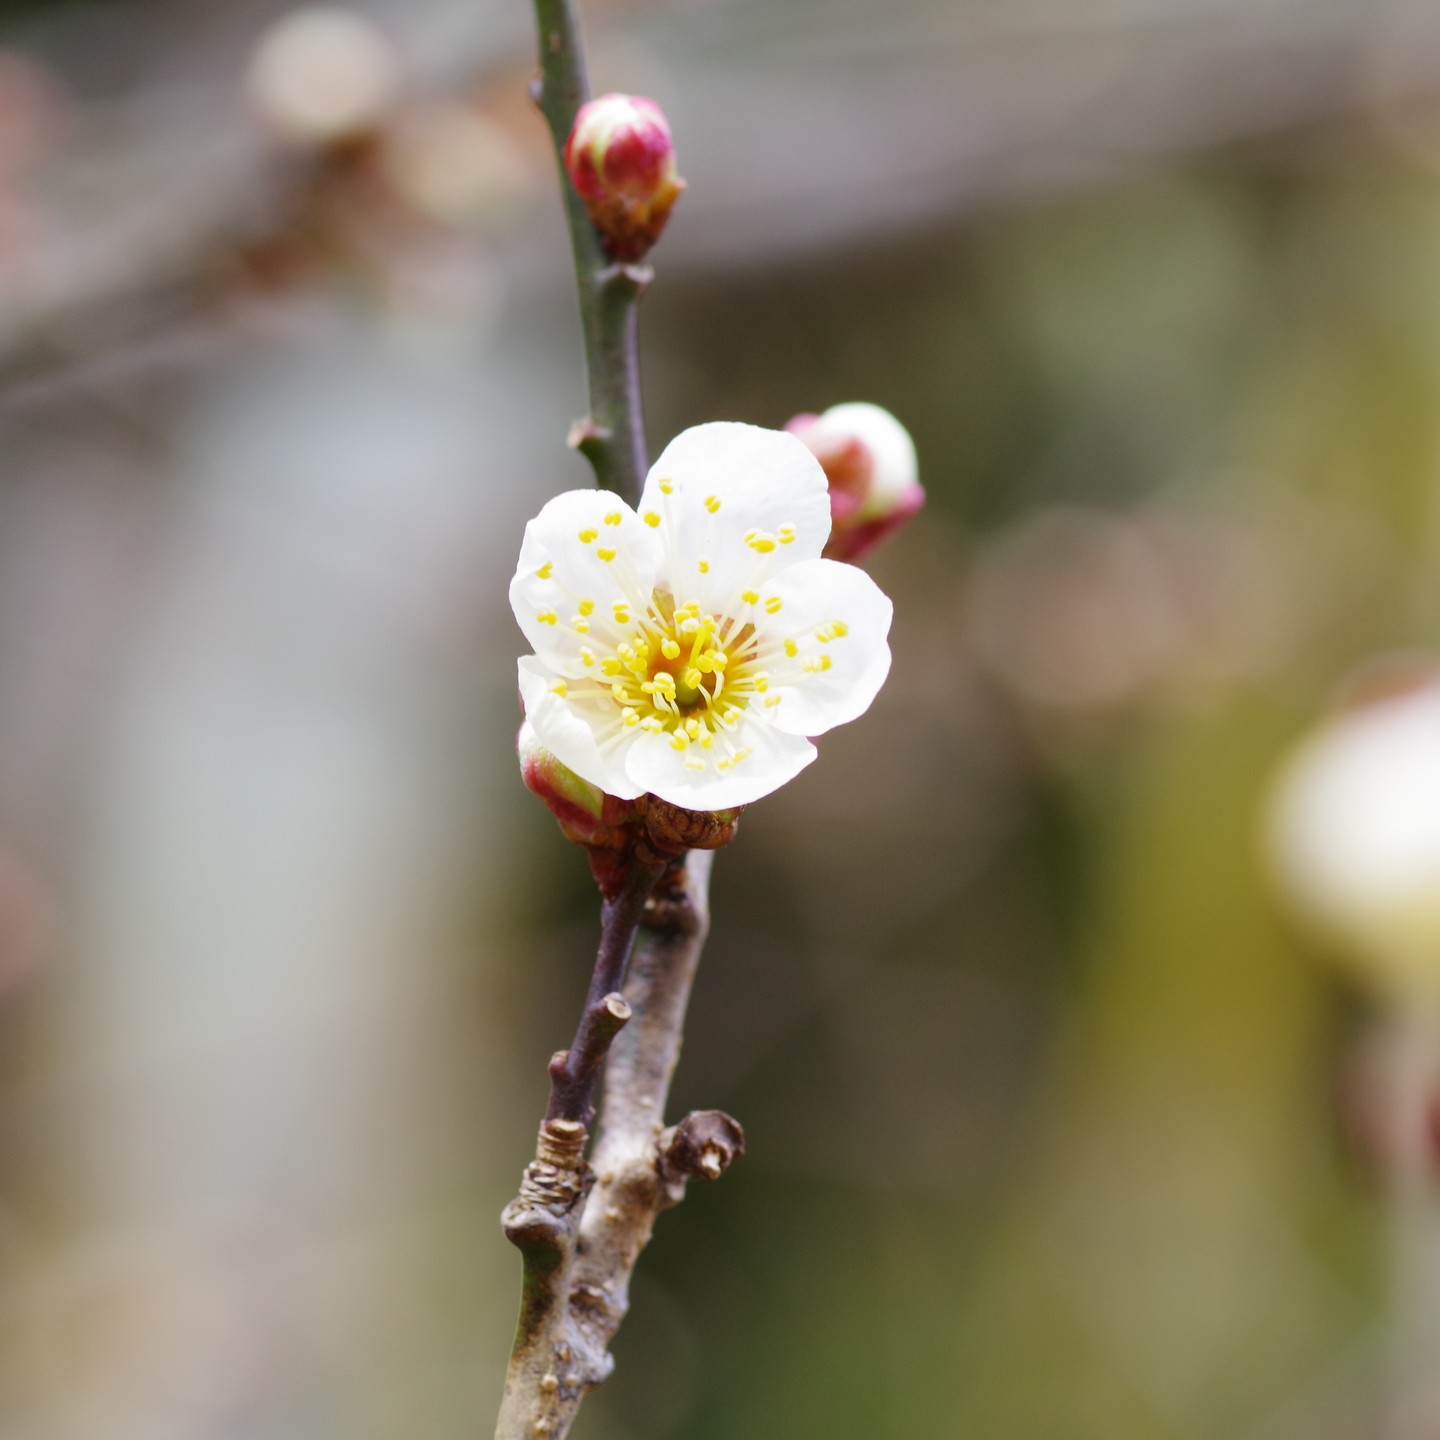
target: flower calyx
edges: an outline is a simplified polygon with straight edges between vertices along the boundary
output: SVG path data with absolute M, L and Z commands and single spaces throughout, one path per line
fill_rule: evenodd
M 555 817 L 565 838 L 585 849 L 601 895 L 611 899 L 624 888 L 634 864 L 665 867 L 691 849 L 715 849 L 729 843 L 736 833 L 741 806 L 719 811 L 692 811 L 647 794 L 632 800 L 619 799 L 576 774 L 541 744 L 528 720 L 521 726 L 517 747 L 523 781 Z
M 835 405 L 821 415 L 797 414 L 785 427 L 808 447 L 820 463 L 828 480 L 833 528 L 824 552 L 827 558 L 853 562 L 905 524 L 924 505 L 925 493 L 918 480 L 918 466 L 914 444 L 906 428 L 889 412 L 871 403 L 855 402 Z
M 630 262 L 641 260 L 658 239 L 685 184 L 677 175 L 674 147 L 667 119 L 657 104 L 647 98 L 610 93 L 582 105 L 563 151 L 565 168 L 612 260 Z

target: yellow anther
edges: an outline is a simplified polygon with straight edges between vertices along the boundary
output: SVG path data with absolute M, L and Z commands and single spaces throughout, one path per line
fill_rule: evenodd
M 795 658 L 798 653 L 798 644 L 792 639 L 786 639 L 783 643 L 784 652 L 787 657 L 791 658 Z
M 691 616 L 687 616 L 681 622 L 678 628 L 680 633 L 687 636 L 693 636 L 699 632 L 701 628 L 700 622 L 695 618 Z
M 623 723 L 626 728 L 634 728 L 642 723 L 638 712 L 632 707 L 627 706 L 622 709 L 622 719 Z
M 710 570 L 710 563 L 708 559 L 702 556 L 697 560 L 697 568 L 701 574 L 708 574 Z
M 613 697 L 617 702 L 624 703 L 630 698 L 627 689 L 623 683 L 617 681 L 611 684 L 611 693 Z
M 729 661 L 728 655 L 724 651 L 715 650 L 710 652 L 709 657 L 716 672 L 724 672 L 728 665 Z
M 802 665 L 802 669 L 809 673 L 820 673 L 830 670 L 833 663 L 829 654 L 807 658 Z
M 622 512 L 614 511 L 607 514 L 604 518 L 604 523 L 609 526 L 619 526 L 622 522 Z
M 752 589 L 747 589 L 741 593 L 741 599 L 744 603 L 753 605 L 759 602 L 759 596 L 758 592 Z
M 589 632 L 591 627 L 590 622 L 579 615 L 572 617 L 572 627 L 578 634 L 585 634 Z
M 634 657 L 635 651 L 629 643 L 623 642 L 617 647 L 617 654 L 623 659 L 628 660 Z
M 673 733 L 670 743 L 671 748 L 679 752 L 683 752 L 689 747 L 690 739 L 683 731 L 678 730 Z
M 595 655 L 590 649 L 582 647 L 579 653 L 582 664 L 588 668 L 593 666 L 595 662 Z
M 619 660 L 613 657 L 608 657 L 601 662 L 602 673 L 608 676 L 615 676 L 620 674 L 623 668 Z
M 698 689 L 702 680 L 702 672 L 697 668 L 691 667 L 685 670 L 683 677 L 685 685 L 691 689 Z
M 612 607 L 612 612 L 617 623 L 624 624 L 629 623 L 630 617 L 630 612 L 628 606 L 623 602 L 616 601 Z
M 796 531 L 794 525 L 782 525 L 779 530 L 777 536 L 780 544 L 787 545 L 794 542 L 796 538 Z
M 578 537 L 583 544 L 589 544 L 594 542 L 598 537 L 598 529 L 591 527 L 587 527 L 580 531 Z
M 617 551 L 613 548 L 607 547 L 598 547 L 596 551 L 598 558 L 605 562 L 612 562 L 616 557 Z
M 657 528 L 661 522 L 661 517 L 658 512 L 652 511 L 646 511 L 643 517 L 645 524 L 652 528 Z
M 766 708 L 772 708 L 779 705 L 782 701 L 784 697 L 780 694 L 767 696 L 763 703 Z
M 830 627 L 834 635 L 838 638 L 843 638 L 849 634 L 849 628 L 846 622 L 837 619 L 832 621 Z
M 673 660 L 678 657 L 681 651 L 680 645 L 672 638 L 666 638 L 661 645 L 661 652 L 665 659 Z
M 756 529 L 751 529 L 744 538 L 744 543 L 758 553 L 770 553 L 775 549 L 777 543 L 775 537 L 767 532 Z
M 549 687 L 550 692 L 562 698 L 566 697 L 567 691 L 567 682 L 563 679 L 558 679 Z
M 769 688 L 770 681 L 767 672 L 758 672 L 753 678 L 752 682 L 754 690 L 758 693 L 765 693 Z
M 708 730 L 700 736 L 698 742 L 702 749 L 708 750 L 712 748 L 714 743 L 714 737 Z
M 553 562 L 548 560 L 535 570 L 536 577 L 542 579 L 549 579 L 553 572 Z
M 658 482 L 658 486 L 662 494 L 669 495 L 673 493 L 674 488 L 673 481 L 668 479 L 662 479 Z
M 693 756 L 686 759 L 684 766 L 687 770 L 699 772 L 706 768 L 703 758 Z
M 554 625 L 558 623 L 558 615 L 553 611 L 546 610 L 537 613 L 536 619 L 538 623 Z
M 664 728 L 663 722 L 657 717 L 653 715 L 648 715 L 641 722 L 641 728 L 647 732 L 653 734 L 662 733 Z
M 734 764 L 739 764 L 750 757 L 753 753 L 752 749 L 748 747 L 743 747 L 734 754 Z
M 698 719 L 692 717 L 685 722 L 685 730 L 692 740 L 697 739 L 701 732 L 701 725 Z
M 766 599 L 764 609 L 770 614 L 776 614 L 781 610 L 783 602 L 779 596 L 772 595 Z
M 588 616 L 593 613 L 595 607 L 595 603 L 592 599 L 586 598 L 581 598 L 577 604 L 578 611 L 581 616 Z
M 704 505 L 708 512 L 712 514 L 717 513 L 721 507 L 721 500 L 717 497 L 712 495 L 705 498 Z
M 713 659 L 713 652 L 704 652 L 695 658 L 694 667 L 701 675 L 712 673 L 714 668 Z

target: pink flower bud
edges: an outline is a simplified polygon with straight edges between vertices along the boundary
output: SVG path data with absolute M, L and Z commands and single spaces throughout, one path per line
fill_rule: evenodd
M 577 775 L 540 744 L 533 728 L 527 720 L 518 734 L 517 747 L 523 782 L 555 816 L 566 839 L 585 848 L 596 880 L 603 894 L 611 895 L 623 887 L 634 845 L 641 832 L 642 808 L 635 800 L 620 800 Z
M 582 106 L 565 147 L 564 160 L 569 175 L 612 259 L 627 261 L 641 259 L 658 238 L 685 183 L 677 176 L 673 143 L 666 117 L 653 100 L 609 93 Z
M 835 406 L 820 415 L 801 414 L 790 420 L 785 428 L 803 441 L 819 461 L 829 480 L 832 522 L 831 535 L 824 552 L 828 558 L 853 562 L 909 520 L 923 505 L 926 494 L 918 482 L 918 466 L 914 444 L 905 428 L 888 411 L 870 403 L 854 402 Z

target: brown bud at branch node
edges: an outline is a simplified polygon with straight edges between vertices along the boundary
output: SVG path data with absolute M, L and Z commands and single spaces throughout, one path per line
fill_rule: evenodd
M 692 1112 L 662 1134 L 659 1141 L 660 1167 L 667 1179 L 682 1182 L 686 1179 L 700 1177 L 710 1180 L 718 1179 L 745 1150 L 744 1131 L 738 1122 L 723 1112 L 708 1110 Z
M 719 811 L 690 811 L 650 794 L 637 803 L 643 807 L 644 839 L 638 848 L 648 850 L 655 861 L 665 863 L 686 851 L 694 849 L 709 850 L 720 848 L 734 839 L 742 807 Z

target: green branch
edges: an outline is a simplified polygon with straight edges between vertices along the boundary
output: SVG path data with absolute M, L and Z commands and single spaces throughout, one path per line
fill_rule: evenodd
M 570 236 L 584 338 L 590 414 L 572 430 L 572 443 L 592 464 L 597 484 L 636 504 L 648 466 L 639 378 L 637 322 L 639 301 L 653 274 L 648 266 L 612 263 L 564 166 L 564 148 L 579 109 L 590 97 L 577 14 L 571 0 L 535 0 L 541 73 L 532 90 L 551 131 Z

